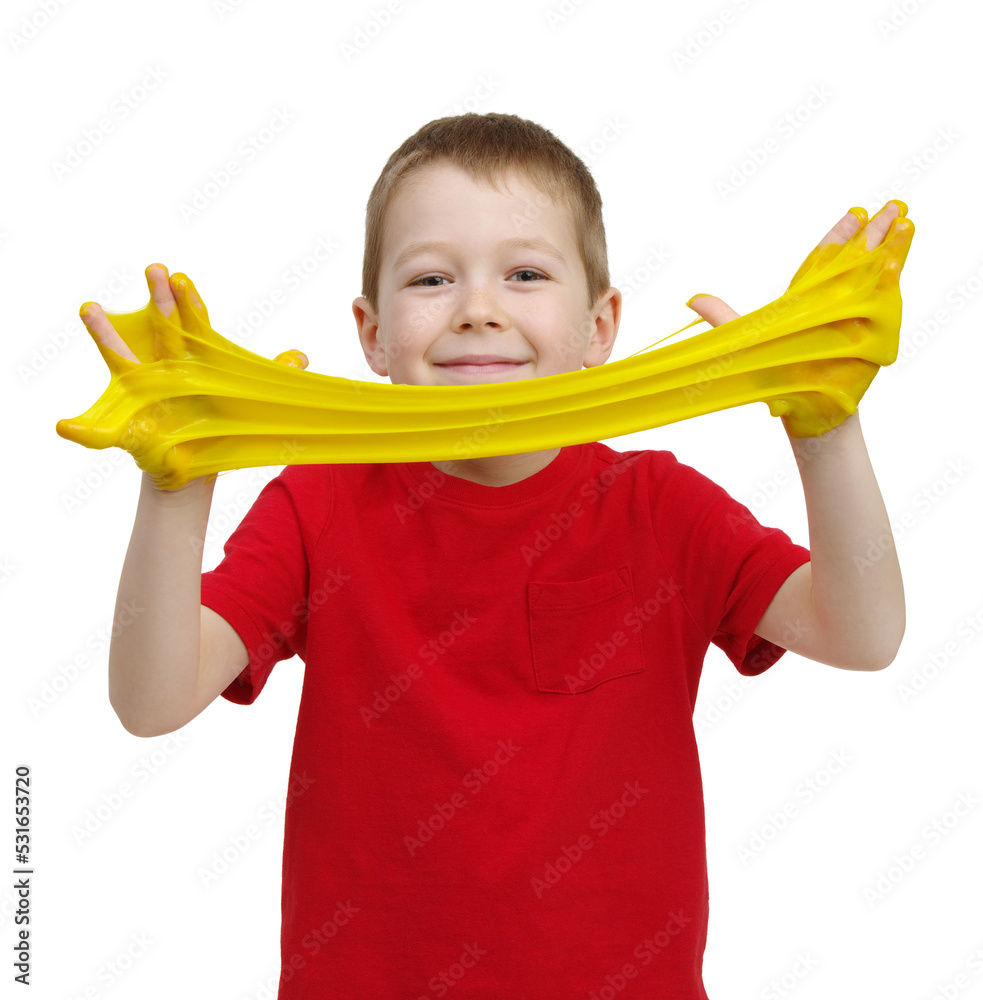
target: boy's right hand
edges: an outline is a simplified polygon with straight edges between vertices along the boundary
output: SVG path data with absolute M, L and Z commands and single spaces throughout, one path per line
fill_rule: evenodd
M 166 265 L 155 263 L 145 268 L 145 276 L 154 301 L 163 315 L 186 330 L 190 328 L 190 316 L 194 312 L 205 325 L 209 325 L 207 309 L 190 280 L 182 272 L 169 277 Z M 100 304 L 94 301 L 82 304 L 79 315 L 92 338 L 101 349 L 105 348 L 133 363 L 142 363 L 114 327 Z M 157 487 L 152 478 L 144 470 L 143 477 L 145 484 L 151 487 L 155 493 L 166 496 L 187 490 L 200 490 L 209 477 L 199 477 L 192 480 L 181 490 L 166 491 Z
M 176 361 L 185 357 L 188 348 L 181 334 L 202 336 L 211 329 L 206 307 L 190 279 L 182 272 L 170 276 L 163 264 L 150 264 L 145 273 L 153 304 L 167 323 L 147 322 L 145 310 L 115 316 L 122 329 L 114 327 L 102 307 L 96 302 L 85 302 L 78 313 L 111 371 L 118 374 L 122 358 L 129 365 L 152 364 L 159 361 Z M 152 443 L 158 417 L 154 414 L 148 421 L 144 415 L 126 426 L 127 444 L 121 444 L 119 427 L 109 426 L 110 441 L 100 443 L 97 436 L 107 434 L 107 430 L 89 417 L 59 421 L 58 434 L 89 447 L 104 447 L 111 443 L 128 448 L 140 466 L 143 443 L 134 448 L 133 443 L 143 438 Z M 150 483 L 157 495 L 174 495 L 197 483 L 196 490 L 215 477 L 196 477 L 179 489 L 162 489 L 144 469 L 144 479 Z M 308 358 L 300 350 L 282 352 L 274 360 L 289 367 L 306 369 Z M 130 413 L 125 420 L 132 421 L 134 415 Z M 130 338 L 129 343 L 124 336 L 128 331 Z
M 192 310 L 197 311 L 201 319 L 208 325 L 207 310 L 187 276 L 179 273 L 169 277 L 167 269 L 163 264 L 151 264 L 145 270 L 146 279 L 156 304 L 166 318 L 171 319 L 176 307 L 180 314 L 172 319 L 185 329 L 188 325 L 184 320 Z M 87 302 L 80 308 L 80 316 L 88 331 L 98 345 L 108 348 L 127 360 L 136 363 L 140 361 L 113 326 L 101 306 L 96 302 Z

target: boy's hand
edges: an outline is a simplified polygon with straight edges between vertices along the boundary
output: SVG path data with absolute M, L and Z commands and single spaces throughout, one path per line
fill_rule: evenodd
M 206 307 L 191 280 L 181 272 L 168 277 L 167 268 L 161 264 L 152 264 L 146 268 L 145 275 L 155 303 L 164 317 L 175 323 L 185 331 L 190 331 L 199 326 L 209 327 L 210 323 Z M 80 308 L 80 317 L 105 358 L 107 349 L 131 362 L 138 363 L 159 360 L 167 355 L 167 344 L 162 339 L 154 343 L 151 357 L 138 358 L 111 323 L 101 306 L 95 302 L 87 302 Z M 306 368 L 309 360 L 300 351 L 287 351 L 275 359 L 291 367 Z
M 180 294 L 185 310 L 198 307 L 206 325 L 209 319 L 204 304 L 195 290 L 193 306 L 189 294 L 189 288 L 194 289 L 185 275 L 175 275 L 169 279 L 166 266 L 159 264 L 152 264 L 145 269 L 145 276 L 155 303 L 166 318 L 170 318 L 177 305 L 175 293 Z M 105 359 L 106 349 L 134 363 L 140 363 L 141 359 L 136 356 L 110 322 L 102 307 L 96 302 L 86 302 L 80 309 L 80 317 Z
M 164 264 L 152 264 L 144 271 L 154 306 L 166 322 L 146 312 L 149 307 L 137 312 L 115 315 L 115 327 L 98 302 L 87 302 L 80 308 L 80 316 L 114 377 L 142 370 L 132 367 L 162 362 L 181 362 L 189 357 L 184 335 L 201 335 L 211 330 L 206 307 L 190 279 L 182 272 L 169 276 Z M 68 419 L 59 421 L 56 430 L 63 437 L 89 447 L 120 446 L 131 452 L 139 465 L 145 450 L 155 447 L 159 421 L 180 419 L 180 413 L 164 399 L 156 408 L 142 407 L 136 402 L 136 412 L 125 418 L 122 428 L 114 419 Z M 301 351 L 282 352 L 274 360 L 288 367 L 306 369 L 309 360 Z M 152 369 L 147 376 L 155 377 Z
M 894 219 L 907 214 L 907 207 L 902 201 L 889 201 L 870 221 L 863 208 L 852 208 L 831 228 L 799 268 L 789 285 L 789 292 L 795 291 L 797 284 L 808 284 L 813 272 L 822 267 L 830 255 L 822 249 L 831 245 L 842 247 L 854 238 L 859 230 L 863 229 L 861 249 L 870 252 L 882 245 Z M 773 415 L 782 417 L 786 431 L 793 437 L 814 436 L 817 419 L 829 431 L 849 415 L 828 395 L 806 391 L 766 400 Z M 715 327 L 741 316 L 719 297 L 701 294 L 692 298 L 687 304 L 705 320 Z M 848 369 L 870 367 L 869 362 L 847 357 L 810 362 L 813 382 L 834 380 Z M 888 260 L 885 266 L 883 287 L 888 288 L 892 282 L 896 293 L 899 274 L 904 262 L 913 227 L 906 218 L 902 224 L 907 226 L 906 239 L 896 257 Z M 876 367 L 867 379 L 860 379 L 864 384 L 856 403 L 877 371 Z M 857 323 L 852 319 L 838 322 Z M 892 358 L 896 355 L 897 347 L 895 343 Z M 879 279 L 878 290 L 883 286 Z
M 161 264 L 152 264 L 145 269 L 145 276 L 154 301 L 165 318 L 170 318 L 178 306 L 179 295 L 185 311 L 196 309 L 206 325 L 208 323 L 207 310 L 190 281 L 183 275 L 168 276 L 167 268 Z M 141 360 L 136 356 L 111 323 L 102 307 L 96 302 L 87 302 L 81 307 L 79 315 L 107 363 L 110 363 L 106 352 L 111 352 L 131 362 L 139 364 Z M 180 310 L 174 320 L 180 322 Z

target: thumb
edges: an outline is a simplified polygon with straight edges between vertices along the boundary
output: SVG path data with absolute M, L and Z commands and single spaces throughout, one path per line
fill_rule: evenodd
M 703 293 L 698 293 L 685 304 L 695 311 L 705 320 L 715 327 L 739 317 L 739 313 L 717 297 Z
M 307 356 L 302 352 L 296 349 L 292 349 L 278 354 L 273 360 L 277 362 L 293 368 L 306 369 L 309 363 Z

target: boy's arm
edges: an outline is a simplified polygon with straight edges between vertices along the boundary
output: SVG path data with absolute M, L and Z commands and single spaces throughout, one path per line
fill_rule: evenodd
M 814 660 L 847 669 L 874 670 L 888 666 L 896 657 L 905 629 L 905 604 L 902 578 L 890 521 L 868 456 L 857 412 L 831 431 L 814 438 L 790 439 L 802 482 L 808 517 L 811 560 L 792 573 L 776 594 L 755 631 L 761 637 Z
M 137 736 L 150 737 L 172 732 L 184 726 L 217 697 L 248 664 L 248 652 L 238 635 L 221 616 L 200 604 L 202 551 L 215 480 L 195 479 L 180 491 L 159 491 L 144 472 L 136 517 L 120 580 L 109 660 L 109 700 L 126 730 Z
M 248 663 L 248 654 L 239 636 L 221 616 L 200 604 L 202 554 L 214 483 L 201 476 L 179 491 L 160 491 L 144 472 L 136 517 L 119 584 L 109 659 L 109 700 L 125 728 L 134 735 L 152 737 L 179 729 L 198 714 L 226 688 Z M 204 305 L 184 276 L 169 277 L 163 265 L 151 265 L 145 272 L 155 300 L 164 315 L 184 323 L 193 309 L 204 314 Z M 85 305 L 80 314 L 91 335 L 101 345 L 136 363 L 140 362 L 109 321 L 101 307 L 96 303 Z
M 905 608 L 902 578 L 890 522 L 872 468 L 860 428 L 859 413 L 854 413 L 832 430 L 817 437 L 789 438 L 799 470 L 807 508 L 811 560 L 793 572 L 775 595 L 754 633 L 800 655 L 845 669 L 876 670 L 888 666 L 896 656 L 905 630 Z M 700 296 L 691 300 L 691 307 L 715 327 L 739 315 L 715 296 Z M 867 248 L 878 247 L 898 209 L 890 201 L 867 225 Z M 820 243 L 845 242 L 861 223 L 849 212 Z

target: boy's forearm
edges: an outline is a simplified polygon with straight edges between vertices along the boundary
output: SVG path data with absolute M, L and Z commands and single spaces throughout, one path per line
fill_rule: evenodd
M 167 493 L 156 490 L 144 473 L 135 521 L 120 580 L 109 659 L 109 698 L 126 730 L 141 736 L 156 735 L 180 727 L 183 712 L 191 702 L 198 676 L 200 653 L 200 584 L 203 544 L 215 481 L 194 480 L 183 490 Z
M 836 428 L 822 436 L 790 440 L 800 474 L 807 507 L 815 615 L 827 635 L 836 636 L 845 658 L 873 666 L 885 666 L 895 658 L 905 630 L 905 609 L 902 577 L 889 518 L 872 468 L 859 423 L 859 413 L 854 413 Z

